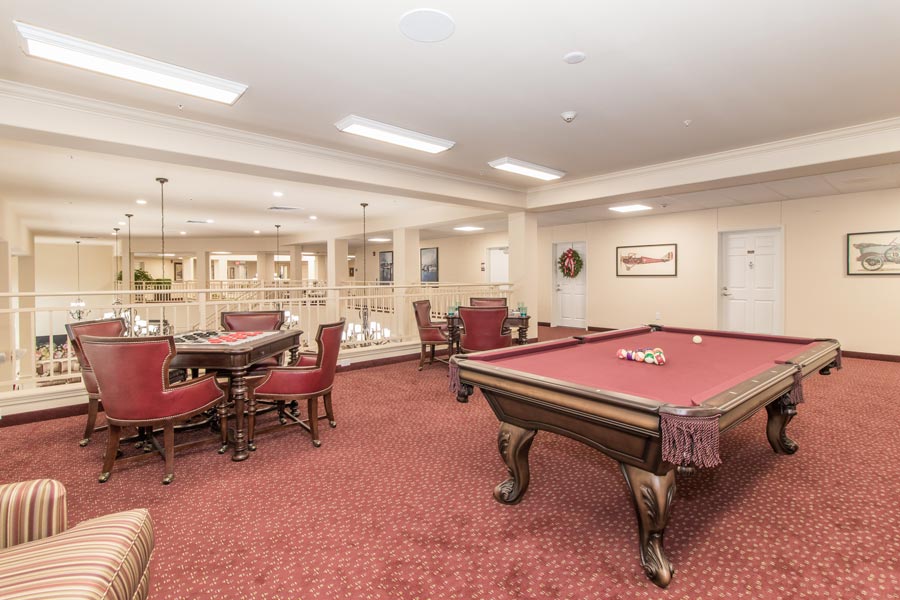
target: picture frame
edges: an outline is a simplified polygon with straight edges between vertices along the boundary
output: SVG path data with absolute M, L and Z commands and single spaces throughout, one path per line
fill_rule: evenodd
M 881 276 L 900 275 L 900 230 L 847 233 L 846 246 L 846 272 L 848 276 Z
M 438 247 L 424 248 L 420 249 L 420 282 L 439 282 L 439 276 Z
M 393 282 L 393 251 L 379 251 L 379 282 Z
M 673 243 L 658 244 L 623 246 L 616 247 L 616 276 L 621 277 L 677 277 L 677 263 L 678 257 L 677 244 Z

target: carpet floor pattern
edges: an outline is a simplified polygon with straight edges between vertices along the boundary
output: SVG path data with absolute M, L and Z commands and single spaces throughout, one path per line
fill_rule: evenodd
M 677 569 L 672 585 L 664 591 L 648 582 L 639 564 L 635 516 L 617 463 L 602 454 L 561 436 L 539 432 L 531 449 L 532 483 L 520 505 L 504 506 L 492 499 L 492 488 L 506 476 L 496 448 L 497 421 L 479 392 L 466 404 L 458 404 L 447 390 L 447 368 L 436 364 L 418 373 L 414 361 L 341 373 L 335 385 L 334 406 L 339 427 L 332 430 L 322 421 L 322 448 L 314 448 L 305 432 L 294 426 L 258 437 L 258 450 L 243 464 L 216 453 L 214 444 L 176 454 L 176 481 L 162 486 L 163 462 L 155 460 L 118 466 L 108 484 L 97 484 L 106 436 L 103 432 L 86 449 L 78 446 L 85 417 L 73 417 L 0 429 L 0 480 L 6 482 L 42 477 L 59 478 L 68 488 L 69 524 L 115 511 L 146 506 L 156 523 L 151 599 L 365 599 L 834 598 L 900 598 L 900 364 L 848 359 L 842 371 L 806 379 L 806 399 L 787 432 L 801 445 L 795 456 L 773 455 L 765 436 L 765 410 L 722 438 L 723 465 L 680 480 L 666 537 L 666 551 Z

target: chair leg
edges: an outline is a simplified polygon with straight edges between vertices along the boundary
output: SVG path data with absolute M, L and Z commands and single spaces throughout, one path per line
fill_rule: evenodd
M 96 397 L 89 396 L 89 404 L 88 408 L 87 421 L 83 437 L 79 443 L 80 447 L 84 447 L 90 442 L 95 426 L 99 408 L 99 399 Z
M 432 344 L 430 350 L 430 357 L 429 364 L 433 364 L 435 357 L 436 344 Z
M 426 344 L 421 344 L 420 356 L 420 360 L 418 368 L 419 371 L 423 370 L 426 356 Z
M 227 395 L 226 398 L 216 407 L 220 430 L 221 442 L 218 452 L 219 454 L 223 454 L 227 451 L 228 443 L 227 434 L 228 436 L 227 413 Z
M 308 412 L 310 432 L 312 438 L 312 442 L 315 447 L 321 447 L 321 442 L 318 433 L 318 397 L 310 397 L 308 400 Z
M 256 405 L 255 396 L 250 395 L 247 399 L 248 400 L 246 404 L 248 409 L 247 412 L 247 437 L 248 449 L 252 451 L 256 451 L 256 446 L 254 441 L 256 420 Z
M 335 428 L 336 424 L 332 408 L 331 396 L 331 392 L 329 392 L 324 395 L 324 405 L 326 414 L 330 427 Z
M 98 479 L 99 483 L 104 483 L 109 480 L 116 457 L 119 445 L 122 430 L 121 426 L 110 423 L 108 427 L 108 437 L 107 450 L 103 465 L 103 469 Z
M 164 424 L 164 443 L 165 465 L 165 475 L 162 482 L 164 485 L 168 485 L 174 480 L 174 425 L 171 421 Z

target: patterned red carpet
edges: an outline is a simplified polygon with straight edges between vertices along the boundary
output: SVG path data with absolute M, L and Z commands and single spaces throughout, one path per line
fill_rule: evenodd
M 495 444 L 497 422 L 479 393 L 469 404 L 458 404 L 447 391 L 447 369 L 437 364 L 418 374 L 412 362 L 339 374 L 334 397 L 338 429 L 323 428 L 321 449 L 313 448 L 306 433 L 295 427 L 261 436 L 250 460 L 236 464 L 209 445 L 176 455 L 176 482 L 161 486 L 162 464 L 154 460 L 117 469 L 107 485 L 96 484 L 106 434 L 84 449 L 78 447 L 83 416 L 0 429 L 0 472 L 4 481 L 53 476 L 68 487 L 70 523 L 117 510 L 149 507 L 156 525 L 152 599 L 311 599 L 742 598 L 899 598 L 900 585 L 900 364 L 846 359 L 844 371 L 807 379 L 806 402 L 788 431 L 802 446 L 795 456 L 774 456 L 766 441 L 764 412 L 723 437 L 723 466 L 680 480 L 665 545 L 677 571 L 669 590 L 659 590 L 646 579 L 638 563 L 636 522 L 617 463 L 595 451 L 559 436 L 539 432 L 531 452 L 532 484 L 522 504 L 509 507 L 495 502 L 490 492 L 506 475 Z

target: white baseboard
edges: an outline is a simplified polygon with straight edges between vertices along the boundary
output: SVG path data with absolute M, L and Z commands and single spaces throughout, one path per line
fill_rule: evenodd
M 84 386 L 80 383 L 72 383 L 62 385 L 32 388 L 0 393 L 0 416 L 37 411 L 87 403 L 88 399 Z

